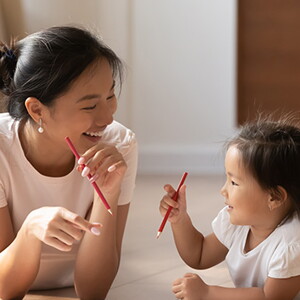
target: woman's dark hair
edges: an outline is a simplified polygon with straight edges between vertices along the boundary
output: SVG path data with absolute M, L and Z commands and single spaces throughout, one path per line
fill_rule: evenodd
M 120 84 L 122 84 L 122 63 L 115 53 L 99 39 L 86 30 L 76 27 L 64 26 L 62 27 L 54 27 L 32 34 L 10 46 L 0 43 L 0 90 L 6 95 L 7 105 L 7 110 L 14 119 L 28 119 L 29 117 L 24 102 L 29 97 L 35 97 L 45 105 L 50 106 L 53 100 L 67 91 L 74 80 L 89 66 L 100 59 L 106 59 L 111 66 L 114 79 L 118 79 Z
M 288 116 L 276 121 L 272 121 L 270 117 L 261 118 L 255 122 L 250 122 L 241 127 L 237 135 L 226 143 L 227 150 L 230 146 L 234 146 L 240 151 L 242 159 L 243 166 L 248 169 L 255 179 L 263 189 L 275 192 L 275 194 L 278 190 L 278 186 L 284 187 L 294 205 L 294 209 L 300 212 L 300 128 L 294 124 L 293 119 Z

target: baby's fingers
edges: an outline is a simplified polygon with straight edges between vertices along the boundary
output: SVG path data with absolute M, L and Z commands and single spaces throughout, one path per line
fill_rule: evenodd
M 182 186 L 179 190 L 178 194 L 178 198 L 177 200 L 178 202 L 182 208 L 186 208 L 186 185 L 182 185 Z
M 170 184 L 166 184 L 164 187 L 164 190 L 168 193 L 170 197 L 173 197 L 176 192 L 176 191 Z
M 171 206 L 173 208 L 178 208 L 179 204 L 171 198 L 170 199 L 169 195 L 165 195 L 162 200 L 161 202 L 161 206 L 166 209 L 170 208 L 168 207 Z
M 172 289 L 174 293 L 179 292 L 181 290 L 182 278 L 180 278 L 176 279 L 172 284 L 173 289 L 172 287 Z

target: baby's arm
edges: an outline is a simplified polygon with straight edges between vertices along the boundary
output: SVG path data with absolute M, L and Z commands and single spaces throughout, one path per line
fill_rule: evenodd
M 186 219 L 179 223 L 172 224 L 172 229 L 175 242 L 178 251 L 181 257 L 185 262 L 189 266 L 196 269 L 206 269 L 211 267 L 221 262 L 225 259 L 228 250 L 216 237 L 214 233 L 211 234 L 205 237 L 200 232 L 196 230 L 191 221 L 188 215 Z
M 188 214 L 186 208 L 186 195 L 185 191 L 186 187 L 184 184 L 179 190 L 178 203 L 171 199 L 175 191 L 170 185 L 166 185 L 165 189 L 168 194 L 164 196 L 161 202 L 160 209 L 163 216 L 165 214 L 169 206 L 173 207 L 172 211 L 169 217 L 176 246 L 181 257 L 185 262 L 188 265 L 193 268 L 199 269 L 203 269 L 211 267 L 219 263 L 224 260 L 228 250 L 216 237 L 215 234 L 211 234 L 205 237 L 194 227 Z
M 204 283 L 198 275 L 189 273 L 182 278 L 180 278 L 174 281 L 172 290 L 177 299 L 192 300 L 241 300 L 239 299 L 250 300 L 292 300 L 297 295 L 300 285 L 300 276 L 293 277 L 285 279 L 279 279 L 269 278 L 267 279 L 263 288 L 252 287 L 250 288 L 229 288 L 217 286 L 210 286 Z

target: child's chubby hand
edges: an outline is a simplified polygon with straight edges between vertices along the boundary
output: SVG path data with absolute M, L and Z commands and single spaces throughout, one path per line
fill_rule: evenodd
M 209 287 L 197 274 L 188 273 L 186 274 L 185 274 L 183 278 L 180 278 L 174 281 L 173 284 L 172 290 L 177 299 L 192 300 L 203 300 L 207 298 Z
M 162 216 L 164 217 L 170 205 L 172 208 L 168 220 L 172 223 L 176 223 L 182 219 L 187 213 L 186 206 L 186 185 L 182 185 L 179 191 L 178 195 L 177 202 L 172 199 L 177 191 L 169 184 L 164 185 L 164 189 L 167 193 L 162 199 L 160 202 L 160 206 L 159 209 Z

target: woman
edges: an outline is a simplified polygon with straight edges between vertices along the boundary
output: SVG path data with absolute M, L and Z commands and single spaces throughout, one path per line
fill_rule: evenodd
M 137 162 L 137 148 L 134 134 L 127 128 L 112 119 L 117 107 L 117 100 L 115 94 L 115 85 L 122 80 L 122 63 L 115 53 L 94 36 L 85 30 L 73 27 L 54 27 L 31 35 L 9 47 L 1 43 L 0 60 L 0 88 L 7 97 L 7 112 L 0 115 L 0 273 L 0 298 L 7 299 L 23 297 L 29 289 L 43 289 L 56 288 L 74 285 L 78 296 L 83 299 L 104 299 L 116 275 L 119 265 L 122 240 L 135 181 Z M 95 181 L 111 207 L 112 215 L 108 213 L 89 181 L 81 176 L 88 176 L 91 181 Z M 87 166 L 83 169 L 76 165 L 74 156 L 65 141 L 67 135 L 81 156 L 80 163 Z

